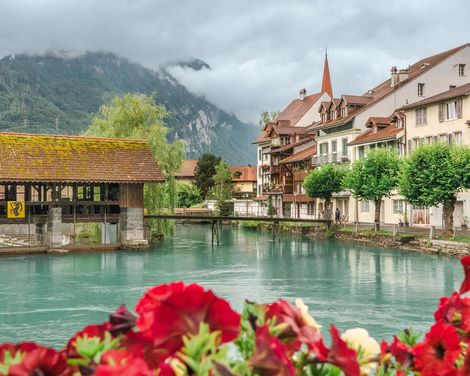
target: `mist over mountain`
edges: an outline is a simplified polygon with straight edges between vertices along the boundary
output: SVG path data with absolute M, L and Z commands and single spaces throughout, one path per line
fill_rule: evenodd
M 149 69 L 111 53 L 100 52 L 70 53 L 62 51 L 40 55 L 19 54 L 6 56 L 0 60 L 0 130 L 20 132 L 78 134 L 87 128 L 93 115 L 105 101 L 116 95 L 130 92 L 155 93 L 157 102 L 166 106 L 171 115 L 165 121 L 170 130 L 170 140 L 177 138 L 185 140 L 186 146 L 186 157 L 191 160 L 208 151 L 221 155 L 231 164 L 240 164 L 253 163 L 255 159 L 255 149 L 251 142 L 257 135 L 258 130 L 255 126 L 244 123 L 234 115 L 220 109 L 205 99 L 190 92 L 182 85 L 164 68 L 157 71 Z M 211 68 L 208 64 L 198 58 L 178 63 L 182 67 L 197 70 Z

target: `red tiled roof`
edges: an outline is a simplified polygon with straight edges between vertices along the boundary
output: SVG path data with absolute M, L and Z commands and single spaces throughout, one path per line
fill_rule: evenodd
M 257 170 L 256 166 L 229 166 L 229 168 L 232 173 L 232 181 L 256 181 L 257 179 Z M 236 177 L 234 173 L 241 173 L 240 177 Z
M 31 182 L 60 182 L 69 183 L 104 182 L 127 183 L 160 182 L 166 180 L 152 154 L 146 141 L 136 140 L 87 137 L 55 135 L 47 135 L 12 133 L 0 133 L 0 181 Z
M 175 172 L 175 177 L 180 178 L 193 178 L 195 174 L 195 171 L 198 160 L 184 160 L 182 166 L 179 171 Z
M 365 144 L 372 143 L 380 141 L 396 139 L 399 133 L 404 132 L 404 128 L 398 128 L 394 125 L 390 125 L 385 128 L 381 129 L 374 133 L 373 129 L 369 129 L 361 134 L 348 144 L 349 146 Z
M 310 158 L 314 155 L 316 154 L 316 145 L 314 145 L 307 148 L 284 159 L 279 162 L 281 164 L 285 164 L 297 162 L 306 160 Z
M 276 149 L 275 152 L 280 152 L 284 151 L 289 150 L 297 146 L 301 145 L 305 143 L 313 140 L 313 137 L 310 136 L 302 139 L 297 142 L 286 145 L 282 147 Z
M 278 115 L 277 120 L 281 125 L 295 126 L 295 125 L 305 114 L 318 100 L 321 97 L 322 93 L 316 93 L 305 97 L 304 100 L 296 99 L 294 100 Z
M 468 83 L 455 88 L 454 88 L 438 94 L 422 100 L 402 107 L 401 106 L 400 110 L 408 109 L 423 106 L 429 104 L 438 102 L 453 98 L 470 94 L 470 83 Z
M 349 105 L 364 105 L 371 101 L 373 98 L 369 96 L 346 95 L 342 95 L 342 99 Z
M 381 127 L 385 127 L 391 124 L 391 121 L 389 117 L 369 117 L 369 118 L 366 122 L 366 126 L 369 127 L 376 126 Z

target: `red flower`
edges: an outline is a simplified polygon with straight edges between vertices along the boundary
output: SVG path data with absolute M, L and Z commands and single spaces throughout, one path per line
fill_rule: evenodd
M 315 342 L 307 344 L 309 348 L 314 354 L 320 362 L 329 363 L 339 368 L 344 372 L 345 376 L 360 376 L 360 367 L 357 358 L 356 351 L 348 347 L 345 341 L 341 339 L 338 330 L 331 324 L 330 332 L 332 343 L 330 349 L 325 346 L 322 339 L 320 339 Z
M 157 286 L 148 290 L 136 306 L 136 310 L 139 315 L 137 326 L 144 336 L 154 341 L 154 346 L 166 349 L 170 355 L 181 348 L 183 335 L 190 333 L 197 335 L 201 321 L 207 323 L 212 331 L 221 331 L 221 342 L 231 341 L 239 335 L 240 325 L 240 315 L 232 310 L 228 302 L 214 295 L 212 291 L 206 291 L 200 286 L 196 284 L 186 285 L 182 282 Z
M 460 294 L 464 294 L 466 292 L 470 290 L 470 256 L 465 256 L 460 260 L 463 267 L 465 276 L 464 280 L 461 285 L 460 290 Z
M 454 364 L 455 360 L 459 357 L 462 352 L 459 343 L 459 337 L 457 331 L 453 326 L 439 322 L 432 326 L 430 330 L 426 335 L 424 341 L 414 346 L 413 351 L 415 357 L 414 362 L 416 370 L 421 371 L 421 376 L 442 375 L 455 371 Z
M 291 362 L 286 353 L 286 347 L 280 342 L 278 338 L 270 335 L 268 326 L 261 326 L 256 329 L 256 350 L 249 362 L 250 366 L 254 368 L 257 374 L 264 376 L 295 376 L 295 370 Z
M 8 369 L 13 363 L 17 363 L 23 360 L 26 354 L 36 349 L 39 346 L 35 343 L 31 342 L 23 342 L 25 343 L 13 344 L 7 343 L 0 345 L 0 375 L 4 374 L 1 372 L 6 372 L 5 374 L 8 374 Z
M 413 353 L 413 349 L 409 346 L 404 343 L 398 338 L 394 335 L 394 340 L 390 347 L 390 351 L 397 361 L 404 369 L 408 369 L 412 364 L 414 356 Z
M 77 350 L 77 338 L 93 338 L 97 337 L 101 340 L 103 340 L 107 331 L 108 331 L 110 327 L 109 323 L 105 322 L 107 323 L 96 325 L 89 325 L 80 331 L 75 334 L 68 342 L 65 349 L 65 353 L 68 358 L 78 358 L 82 357 Z
M 123 350 L 108 350 L 101 358 L 100 364 L 96 367 L 94 376 L 151 376 L 153 373 L 144 360 L 135 356 L 127 351 Z
M 38 347 L 27 354 L 24 358 L 21 363 L 10 366 L 9 376 L 24 376 L 37 375 L 60 376 L 68 376 L 72 374 L 72 370 L 67 365 L 65 357 L 60 353 L 50 348 Z
M 164 361 L 169 356 L 167 351 L 163 349 L 155 347 L 152 341 L 145 337 L 139 332 L 129 331 L 121 340 L 121 345 L 130 353 L 135 357 L 144 359 L 150 368 L 158 368 Z
M 454 293 L 449 297 L 445 297 L 441 298 L 438 308 L 434 315 L 436 322 L 441 322 L 452 325 L 465 332 L 468 333 L 470 332 L 470 298 L 462 298 L 459 293 Z

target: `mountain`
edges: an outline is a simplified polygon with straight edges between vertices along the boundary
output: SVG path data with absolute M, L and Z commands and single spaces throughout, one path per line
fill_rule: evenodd
M 251 142 L 258 134 L 256 127 L 242 122 L 234 115 L 223 111 L 205 99 L 191 93 L 163 68 L 157 71 L 145 68 L 126 59 L 111 53 L 97 52 L 88 52 L 80 55 L 70 55 L 62 53 L 47 53 L 43 55 L 11 55 L 0 59 L 0 130 L 20 132 L 78 134 L 87 128 L 93 115 L 106 100 L 116 95 L 130 92 L 155 93 L 157 102 L 166 106 L 170 113 L 165 122 L 170 129 L 170 140 L 177 138 L 185 140 L 186 146 L 186 158 L 195 159 L 203 153 L 209 151 L 222 156 L 231 164 L 240 164 L 253 163 L 257 153 Z M 203 60 L 195 60 L 191 63 L 183 63 L 192 68 L 211 69 Z

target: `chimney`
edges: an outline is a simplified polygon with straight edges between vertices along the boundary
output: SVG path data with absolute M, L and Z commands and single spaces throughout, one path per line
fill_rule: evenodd
M 307 92 L 305 88 L 302 88 L 299 92 L 299 98 L 302 102 L 305 99 Z
M 399 82 L 403 82 L 404 80 L 408 79 L 409 75 L 409 69 L 400 69 L 398 72 L 398 80 Z
M 393 66 L 391 69 L 391 87 L 395 87 L 398 83 L 399 82 L 398 71 L 396 66 Z

